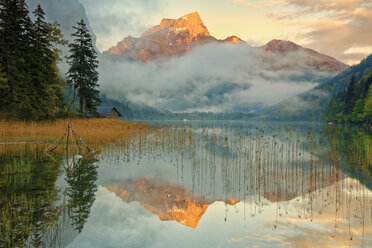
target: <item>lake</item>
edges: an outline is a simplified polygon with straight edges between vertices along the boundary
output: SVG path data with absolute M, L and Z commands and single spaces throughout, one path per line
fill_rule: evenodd
M 1 170 L 0 177 L 0 247 L 339 247 L 372 247 L 372 137 L 362 129 L 355 127 L 330 126 L 323 123 L 299 123 L 220 121 L 194 121 L 190 122 L 152 122 L 147 130 L 136 134 L 121 143 L 95 147 L 90 152 L 80 144 L 58 144 L 58 149 L 45 153 L 46 144 L 0 145 Z

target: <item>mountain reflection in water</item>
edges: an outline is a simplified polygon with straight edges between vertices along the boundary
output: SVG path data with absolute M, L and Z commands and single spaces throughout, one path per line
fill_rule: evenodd
M 0 200 L 2 221 L 9 226 L 0 225 L 1 231 L 7 226 L 11 244 L 17 246 L 78 247 L 249 247 L 257 246 L 262 247 L 372 247 L 372 190 L 371 135 L 357 129 L 325 128 L 321 125 L 310 126 L 299 125 L 288 128 L 287 124 L 272 126 L 261 124 L 232 122 L 214 126 L 207 123 L 199 123 L 192 125 L 153 125 L 147 130 L 138 133 L 116 145 L 101 146 L 94 156 L 86 157 L 70 170 L 63 170 L 50 161 L 21 180 L 14 180 L 13 176 L 2 176 L 0 183 Z M 7 159 L 27 158 L 24 154 L 19 153 Z M 42 159 L 36 156 L 31 162 L 35 164 Z M 21 208 L 21 222 L 16 215 Z M 26 151 L 32 155 L 34 149 L 30 147 Z M 44 208 L 35 203 L 45 201 Z M 27 227 L 23 232 L 18 231 L 20 226 Z M 9 146 L 4 153 L 9 157 Z
M 200 220 L 208 207 L 213 202 L 209 202 L 205 199 L 194 197 L 184 188 L 177 185 L 172 185 L 160 184 L 156 182 L 151 182 L 147 179 L 141 179 L 128 182 L 127 184 L 116 184 L 107 186 L 108 190 L 114 193 L 126 202 L 137 201 L 150 212 L 158 215 L 161 221 L 174 220 L 184 225 L 194 228 L 196 228 Z M 238 201 L 234 199 L 225 202 L 231 205 L 235 205 Z

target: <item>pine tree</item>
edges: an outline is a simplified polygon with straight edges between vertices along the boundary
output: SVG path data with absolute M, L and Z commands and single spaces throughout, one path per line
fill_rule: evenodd
M 89 114 L 96 114 L 96 107 L 100 104 L 99 92 L 96 88 L 98 87 L 98 71 L 97 73 L 98 65 L 97 54 L 92 44 L 92 38 L 83 20 L 77 22 L 77 26 L 73 27 L 75 29 L 75 33 L 71 34 L 75 37 L 74 43 L 69 45 L 71 54 L 68 59 L 70 67 L 68 71 L 68 81 L 71 87 L 73 87 L 73 102 L 74 104 L 76 89 L 78 92 L 80 113 L 84 115 Z
M 353 110 L 355 106 L 356 101 L 358 97 L 357 96 L 356 78 L 354 74 L 353 74 L 350 80 L 350 82 L 347 90 L 346 91 L 345 106 L 344 110 L 344 114 L 349 115 L 351 115 Z
M 32 102 L 34 109 L 37 110 L 38 115 L 35 119 L 47 119 L 48 115 L 48 106 L 50 103 L 48 100 L 48 85 L 49 73 L 54 73 L 50 71 L 51 61 L 52 57 L 49 49 L 50 45 L 47 39 L 47 24 L 45 21 L 44 13 L 39 4 L 37 8 L 33 13 L 36 19 L 33 25 L 32 34 L 32 42 L 30 61 L 31 82 L 33 91 L 31 95 L 33 96 Z
M 57 26 L 54 24 L 49 23 L 45 21 L 45 13 L 39 4 L 34 12 L 34 14 L 36 19 L 33 26 L 33 41 L 31 62 L 33 71 L 32 80 L 35 92 L 33 102 L 39 114 L 38 119 L 47 119 L 54 118 L 63 107 L 63 101 L 62 90 L 63 86 L 61 81 L 58 77 L 58 70 L 56 65 L 60 55 L 56 53 L 54 45 L 61 45 L 65 44 L 63 36 L 55 35 L 56 30 Z
M 2 65 L 2 69 L 1 73 L 5 74 L 7 78 L 7 84 L 4 91 L 2 91 L 0 95 L 2 104 L 1 103 L 0 110 L 2 117 L 15 118 L 29 118 L 33 113 L 30 102 L 30 95 L 28 94 L 30 89 L 29 64 L 30 32 L 31 34 L 30 28 L 32 23 L 28 15 L 27 5 L 24 0 L 0 0 L 0 64 Z
M 369 119 L 372 120 L 372 86 L 370 86 L 368 92 L 368 93 L 365 100 L 364 109 L 364 116 Z
M 7 105 L 7 97 L 6 93 L 8 92 L 10 86 L 9 86 L 7 77 L 6 77 L 5 73 L 1 72 L 3 71 L 3 68 L 1 64 L 0 66 L 0 106 L 5 106 Z M 1 116 L 1 107 L 0 108 L 0 118 Z
M 63 45 L 64 43 L 59 30 L 55 30 L 56 26 L 45 21 L 44 12 L 39 5 L 34 12 L 36 19 L 34 23 L 30 19 L 27 6 L 24 0 L 0 0 L 0 63 L 2 66 L 0 69 L 0 77 L 4 77 L 0 85 L 1 90 L 0 95 L 0 117 L 5 118 L 33 120 L 42 120 L 55 118 L 60 111 L 64 108 L 62 91 L 63 89 L 61 81 L 58 77 L 57 63 L 59 59 L 59 55 L 56 51 L 54 45 Z

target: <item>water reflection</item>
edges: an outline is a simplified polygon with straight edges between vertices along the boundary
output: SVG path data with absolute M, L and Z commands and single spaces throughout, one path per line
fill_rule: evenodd
M 275 125 L 234 122 L 229 124 L 155 125 L 122 142 L 120 146 L 112 145 L 101 147 L 99 152 L 78 156 L 68 149 L 53 155 L 54 162 L 34 151 L 29 154 L 39 154 L 37 159 L 32 159 L 32 165 L 43 162 L 39 169 L 26 174 L 1 176 L 1 209 L 4 223 L 11 223 L 1 226 L 1 240 L 4 244 L 55 247 L 250 247 L 305 247 L 372 246 L 372 198 L 371 135 L 358 129 L 326 127 L 319 125 L 294 125 L 289 129 L 287 124 Z
M 54 225 L 60 214 L 60 208 L 54 204 L 58 198 L 58 190 L 54 187 L 54 183 L 58 176 L 58 168 L 47 163 L 33 161 L 33 172 L 25 174 L 7 175 L 1 177 L 0 192 L 0 241 L 1 247 L 24 247 L 26 243 L 34 247 L 51 246 L 55 246 L 54 233 L 56 229 Z
M 248 128 L 243 126 L 233 127 L 225 126 L 212 128 L 184 126 L 175 126 L 171 128 L 155 128 L 145 137 L 140 137 L 122 152 L 120 147 L 115 153 L 115 160 L 105 161 L 115 172 L 115 176 L 106 169 L 100 171 L 100 183 L 127 203 L 137 202 L 148 211 L 159 216 L 159 220 L 173 220 L 190 227 L 196 228 L 208 212 L 211 205 L 220 202 L 225 203 L 224 220 L 229 221 L 228 210 L 230 201 L 236 212 L 244 211 L 244 218 L 257 218 L 262 219 L 265 212 L 269 210 L 271 217 L 262 229 L 278 230 L 292 228 L 288 233 L 298 232 L 299 237 L 306 234 L 309 244 L 321 244 L 320 239 L 305 233 L 307 222 L 324 229 L 316 231 L 329 241 L 322 240 L 326 245 L 347 244 L 361 246 L 370 245 L 372 209 L 371 194 L 370 144 L 371 135 L 365 134 L 364 141 L 348 146 L 342 146 L 349 139 L 347 135 L 339 136 L 344 130 L 303 128 Z M 283 241 L 286 235 L 282 233 L 279 239 Z M 123 166 L 122 171 L 114 166 Z M 154 161 L 164 161 L 159 164 Z
M 163 184 L 157 181 L 152 182 L 147 179 L 142 179 L 138 180 L 134 180 L 127 183 L 109 185 L 105 188 L 114 193 L 124 201 L 128 203 L 135 201 L 139 202 L 141 206 L 142 206 L 150 212 L 158 215 L 161 221 L 165 221 L 174 220 L 184 225 L 194 228 L 196 228 L 199 222 L 209 205 L 213 203 L 205 199 L 192 196 L 186 189 L 181 187 L 178 185 L 173 185 Z M 238 202 L 235 200 L 226 201 L 227 204 L 234 205 Z
M 95 166 L 97 154 L 90 154 L 78 160 L 69 158 L 65 159 L 66 154 L 57 153 L 53 154 L 55 161 L 50 161 L 50 155 L 44 154 L 40 149 L 31 154 L 29 153 L 24 154 L 20 158 L 18 153 L 12 153 L 2 154 L 1 160 L 3 165 L 13 165 L 19 161 L 27 161 L 21 163 L 26 163 L 30 165 L 31 170 L 24 173 L 10 173 L 2 174 L 0 182 L 0 247 L 60 247 L 64 231 L 72 225 L 77 231 L 81 232 L 89 215 L 90 209 L 94 201 L 95 192 L 97 188 L 95 184 L 97 177 L 96 164 Z M 63 189 L 56 186 L 56 181 L 61 174 L 65 174 L 65 179 L 69 186 Z M 22 169 L 18 164 L 17 166 Z
M 66 190 L 66 194 L 68 198 L 68 205 L 67 203 L 68 214 L 71 219 L 72 223 L 71 223 L 79 233 L 83 230 L 85 224 L 89 216 L 90 210 L 95 200 L 95 193 L 97 189 L 96 181 L 97 179 L 97 167 L 95 163 L 98 162 L 96 155 L 89 154 L 87 157 L 81 158 L 74 162 L 72 166 L 67 167 L 65 179 L 69 186 Z

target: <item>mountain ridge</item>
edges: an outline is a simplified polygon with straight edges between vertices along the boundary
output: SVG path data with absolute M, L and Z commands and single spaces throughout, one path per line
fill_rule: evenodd
M 186 53 L 196 46 L 211 42 L 234 43 L 246 43 L 236 36 L 230 36 L 223 40 L 219 40 L 211 35 L 201 18 L 198 12 L 194 12 L 176 19 L 170 19 L 166 18 L 161 20 L 160 24 L 153 27 L 144 32 L 139 38 L 128 36 L 106 51 L 107 52 L 116 55 L 129 57 L 134 60 L 146 62 L 150 62 L 161 57 L 169 57 L 182 55 Z
M 128 36 L 105 52 L 120 56 L 126 56 L 136 61 L 151 62 L 158 59 L 184 55 L 192 49 L 197 46 L 209 43 L 236 44 L 248 45 L 245 41 L 234 35 L 221 40 L 212 36 L 202 20 L 198 12 L 194 12 L 176 19 L 172 19 L 166 18 L 161 20 L 160 24 L 153 27 L 144 32 L 139 38 Z M 289 67 L 301 67 L 305 66 L 314 68 L 320 70 L 341 71 L 347 67 L 345 64 L 327 55 L 322 54 L 314 50 L 300 46 L 290 41 L 278 40 L 274 39 L 265 45 L 256 49 L 260 49 L 268 54 L 267 63 L 270 64 L 271 54 L 277 54 L 285 56 L 298 52 L 303 54 L 305 58 L 298 59 L 294 57 L 290 63 L 282 68 L 273 68 L 276 69 L 286 69 Z
M 335 71 L 340 71 L 344 70 L 347 66 L 343 63 L 330 56 L 320 53 L 312 49 L 303 47 L 291 41 L 285 40 L 280 40 L 274 39 L 269 42 L 260 48 L 267 52 L 272 53 L 287 54 L 292 52 L 296 52 L 300 51 L 305 53 L 307 59 L 305 62 L 306 65 L 323 70 L 329 68 Z

